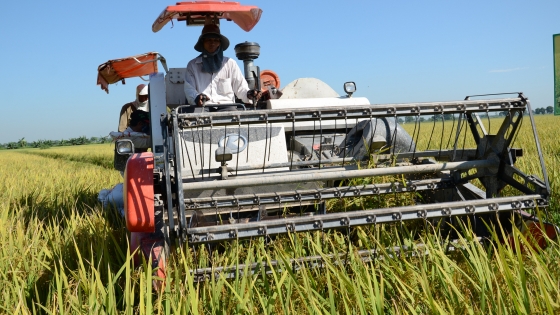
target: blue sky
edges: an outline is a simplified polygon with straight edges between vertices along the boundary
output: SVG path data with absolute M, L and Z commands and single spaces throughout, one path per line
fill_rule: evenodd
M 355 96 L 365 96 L 373 103 L 420 102 L 463 99 L 466 95 L 501 92 L 522 91 L 531 99 L 533 107 L 553 106 L 553 80 L 552 35 L 560 32 L 560 1 L 504 1 L 366 0 L 344 1 L 247 0 L 240 3 L 257 5 L 264 10 L 260 23 L 248 34 L 232 23 L 222 22 L 222 33 L 230 39 L 231 47 L 224 54 L 234 58 L 233 45 L 245 41 L 255 41 L 261 45 L 261 56 L 255 62 L 263 69 L 271 69 L 279 74 L 283 86 L 299 77 L 313 77 L 321 79 L 342 94 L 342 83 L 355 80 L 358 90 Z M 141 79 L 128 79 L 126 85 L 111 85 L 108 95 L 96 85 L 96 72 L 98 65 L 108 60 L 156 50 L 166 57 L 169 67 L 183 67 L 197 55 L 193 48 L 202 28 L 186 27 L 184 23 L 167 24 L 159 33 L 152 33 L 151 26 L 157 16 L 171 1 L 112 1 L 100 0 L 92 2 L 59 0 L 49 1 L 22 1 L 5 0 L 0 3 L 0 57 L 4 74 L 0 78 L 0 144 L 24 138 L 29 141 L 41 139 L 65 139 L 82 136 L 104 136 L 117 128 L 119 110 L 123 104 L 134 99 L 134 89 Z

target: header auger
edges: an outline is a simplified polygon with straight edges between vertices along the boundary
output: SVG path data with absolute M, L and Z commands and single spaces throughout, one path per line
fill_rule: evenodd
M 468 218 L 478 222 L 476 234 L 481 237 L 487 236 L 486 224 L 510 222 L 513 214 L 522 220 L 533 220 L 529 213 L 535 209 L 546 210 L 549 200 L 550 188 L 529 101 L 522 93 L 468 97 L 460 101 L 398 104 L 372 104 L 365 98 L 351 97 L 357 86 L 351 82 L 345 84 L 346 96 L 333 96 L 334 91 L 310 79 L 298 79 L 297 89 L 317 89 L 320 96 L 310 98 L 294 98 L 294 83 L 282 89 L 284 96 L 249 106 L 237 106 L 246 110 L 189 113 L 182 90 L 184 68 L 171 68 L 165 73 L 151 73 L 149 85 L 152 145 L 151 152 L 131 155 L 125 172 L 126 221 L 135 241 L 133 246 L 140 244 L 147 258 L 150 252 L 163 277 L 166 257 L 175 244 L 190 246 L 258 238 L 273 238 L 283 234 L 337 229 L 414 220 L 444 220 Z M 197 5 L 221 6 L 215 2 L 195 1 L 167 8 L 153 25 L 158 31 L 171 17 L 194 22 L 207 15 L 213 20 L 225 17 L 232 3 L 223 3 L 223 10 L 198 12 Z M 380 198 L 408 193 L 408 202 L 342 212 L 326 208 L 329 200 Z M 538 170 L 516 167 L 525 150 L 535 150 L 539 157 Z M 246 15 L 237 14 L 246 26 L 259 21 L 260 9 L 248 5 Z M 201 281 L 209 271 L 223 270 L 225 277 L 236 273 L 228 266 L 197 269 L 192 272 Z M 515 140 L 521 132 L 534 139 L 534 148 L 516 148 Z M 254 87 L 260 82 L 251 59 L 246 76 Z M 315 264 L 319 257 L 294 257 L 295 261 Z M 547 224 L 548 234 L 556 236 L 556 227 Z M 529 116 L 530 128 L 521 127 L 525 116 Z M 373 249 L 363 248 L 363 257 L 369 257 Z

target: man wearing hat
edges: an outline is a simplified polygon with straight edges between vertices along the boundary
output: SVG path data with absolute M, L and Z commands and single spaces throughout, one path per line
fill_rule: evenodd
M 202 33 L 194 47 L 196 51 L 202 52 L 199 56 L 189 62 L 186 69 L 184 88 L 187 100 L 190 105 L 200 106 L 212 104 L 230 104 L 235 103 L 235 97 L 242 100 L 245 103 L 251 103 L 251 100 L 260 98 L 260 92 L 256 90 L 249 90 L 248 85 L 237 63 L 232 59 L 223 56 L 223 52 L 229 47 L 229 41 L 225 36 L 221 35 L 220 30 L 218 25 L 210 24 L 204 26 Z
M 131 113 L 129 126 L 122 131 L 121 137 L 125 137 L 131 140 L 134 145 L 135 153 L 146 152 L 151 147 L 150 126 L 150 116 L 148 112 L 141 109 L 136 109 Z M 127 160 L 130 157 L 126 155 L 121 155 L 117 153 L 115 147 L 114 158 L 114 168 L 122 173 L 124 172 Z
M 145 112 L 149 111 L 148 106 L 148 86 L 143 84 L 139 84 L 136 89 L 136 100 L 132 102 L 126 104 L 121 108 L 119 124 L 118 128 L 118 132 L 122 132 L 129 126 L 131 118 L 131 114 L 138 109 L 144 110 Z

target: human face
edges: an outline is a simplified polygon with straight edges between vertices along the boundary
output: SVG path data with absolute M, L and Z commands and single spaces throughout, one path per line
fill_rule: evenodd
M 138 95 L 138 101 L 141 102 L 146 102 L 148 99 L 148 95 Z
M 219 38 L 204 38 L 203 40 L 203 44 L 204 48 L 208 53 L 212 53 L 216 51 L 219 48 L 220 44 L 221 43 Z

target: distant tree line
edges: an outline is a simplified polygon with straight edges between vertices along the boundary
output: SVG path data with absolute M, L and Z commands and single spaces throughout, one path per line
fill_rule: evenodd
M 108 143 L 112 141 L 111 136 L 101 137 L 92 137 L 88 138 L 84 136 L 79 137 L 67 139 L 57 140 L 39 140 L 31 142 L 26 141 L 25 138 L 22 138 L 16 142 L 11 142 L 3 144 L 0 144 L 0 149 L 10 149 L 33 148 L 37 148 L 44 149 L 52 147 L 63 146 L 83 145 L 90 144 L 97 144 Z
M 438 114 L 431 116 L 407 116 L 403 118 L 398 118 L 398 122 L 402 124 L 403 123 L 410 123 L 430 121 L 450 121 L 458 118 L 452 114 Z M 553 106 L 549 106 L 545 108 L 537 108 L 532 110 L 533 114 L 553 114 L 554 110 Z M 490 114 L 491 118 L 493 115 L 506 116 L 508 115 L 508 111 L 505 111 L 493 114 Z M 486 113 L 479 113 L 479 118 L 487 118 L 488 114 Z

